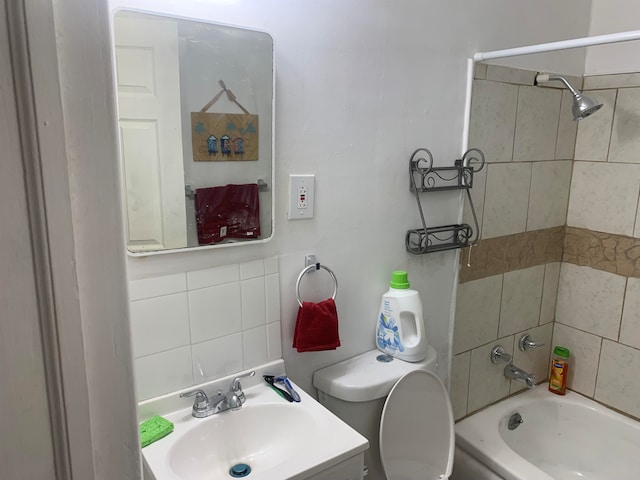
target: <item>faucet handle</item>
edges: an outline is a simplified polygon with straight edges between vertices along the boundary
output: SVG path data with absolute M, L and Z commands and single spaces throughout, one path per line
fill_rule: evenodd
M 190 391 L 181 393 L 180 396 L 182 398 L 196 396 L 193 407 L 194 412 L 199 411 L 207 410 L 210 406 L 210 402 L 208 397 L 206 393 L 201 389 L 195 389 Z
M 238 398 L 240 405 L 244 404 L 245 400 L 246 400 L 245 395 L 242 389 L 242 386 L 239 379 L 255 376 L 255 370 L 248 373 L 238 376 L 233 379 L 230 387 L 230 391 Z
M 520 339 L 518 343 L 520 351 L 525 351 L 528 349 L 534 349 L 542 346 L 545 344 L 542 342 L 537 342 L 528 334 L 524 334 Z
M 496 345 L 492 350 L 490 356 L 492 363 L 497 364 L 499 360 L 508 364 L 511 360 L 511 355 L 505 352 L 503 345 Z

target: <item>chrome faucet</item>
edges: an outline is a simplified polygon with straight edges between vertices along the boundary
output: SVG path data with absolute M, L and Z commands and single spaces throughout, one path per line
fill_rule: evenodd
M 544 345 L 544 343 L 535 341 L 529 334 L 524 334 L 519 340 L 518 344 L 520 351 L 525 351 L 529 349 L 534 349 L 540 347 Z
M 506 378 L 523 382 L 530 388 L 534 387 L 536 383 L 535 375 L 529 373 L 510 363 L 504 368 L 504 374 Z
M 526 383 L 529 388 L 535 386 L 536 382 L 535 376 L 526 372 L 513 364 L 511 355 L 505 352 L 503 345 L 496 345 L 492 350 L 490 355 L 492 363 L 497 364 L 499 361 L 507 363 L 504 369 L 504 375 L 507 379 L 520 381 Z
M 228 410 L 239 410 L 245 402 L 246 398 L 240 383 L 240 378 L 249 377 L 255 375 L 255 371 L 250 371 L 252 372 L 233 378 L 229 391 L 225 393 L 221 390 L 217 391 L 211 400 L 202 389 L 196 389 L 179 394 L 181 398 L 195 396 L 192 412 L 192 416 L 199 418 L 203 418 Z

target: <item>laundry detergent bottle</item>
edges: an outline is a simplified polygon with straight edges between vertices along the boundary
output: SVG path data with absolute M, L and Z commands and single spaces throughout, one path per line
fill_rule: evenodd
M 409 288 L 408 273 L 404 271 L 399 270 L 393 272 L 389 290 L 383 295 L 379 312 L 376 331 L 376 345 L 378 349 L 390 356 L 410 362 L 417 362 L 423 360 L 426 356 L 428 346 L 424 326 L 422 304 L 418 292 Z

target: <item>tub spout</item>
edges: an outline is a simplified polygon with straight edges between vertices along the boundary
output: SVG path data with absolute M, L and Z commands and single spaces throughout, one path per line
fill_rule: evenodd
M 515 380 L 523 382 L 530 388 L 534 387 L 536 383 L 535 375 L 529 373 L 510 363 L 504 368 L 504 374 L 506 378 Z

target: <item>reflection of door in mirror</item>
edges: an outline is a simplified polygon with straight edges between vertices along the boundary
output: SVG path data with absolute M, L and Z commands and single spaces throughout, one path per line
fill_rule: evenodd
M 136 252 L 187 247 L 187 243 L 181 120 L 179 58 L 177 23 L 171 19 L 149 19 L 131 16 L 116 16 L 114 24 L 119 116 L 124 185 L 127 244 L 129 251 Z

